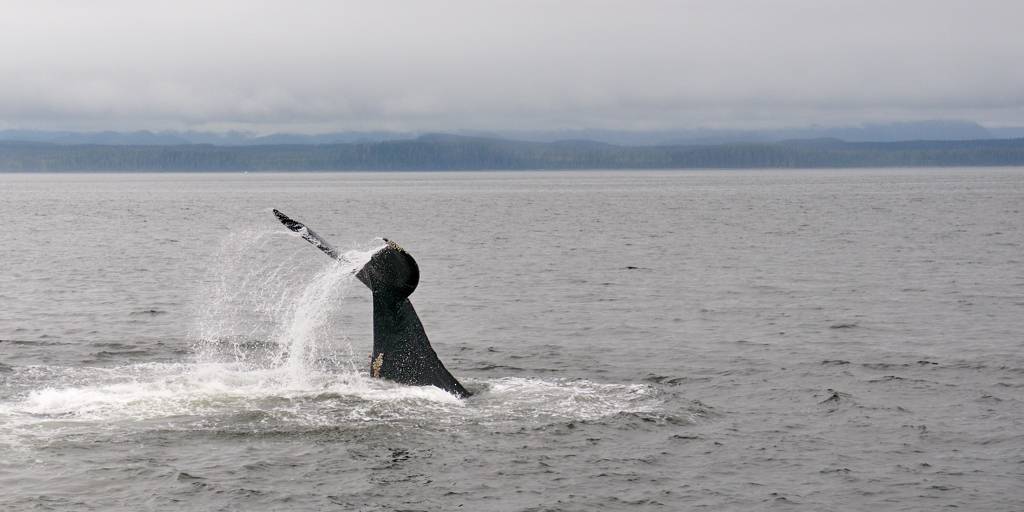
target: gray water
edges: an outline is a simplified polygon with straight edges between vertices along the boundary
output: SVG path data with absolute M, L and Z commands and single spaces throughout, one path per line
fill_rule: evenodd
M 1024 493 L 1024 169 L 903 169 L 835 171 L 493 173 L 0 175 L 0 510 L 580 510 L 1023 510 Z M 347 271 L 280 226 L 269 211 L 275 207 L 303 221 L 354 257 L 369 254 L 386 235 L 416 256 L 423 274 L 413 301 L 440 357 L 476 395 L 462 402 L 434 388 L 405 387 L 367 378 L 372 339 L 369 294 Z

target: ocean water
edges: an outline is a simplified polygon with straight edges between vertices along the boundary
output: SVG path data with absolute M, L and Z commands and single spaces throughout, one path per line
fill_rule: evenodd
M 1024 489 L 1024 168 L 782 171 L 240 174 L 0 174 L 0 510 L 482 510 L 494 511 L 699 510 L 1023 510 Z M 271 207 L 300 219 L 358 261 L 391 237 L 417 257 L 423 277 L 411 298 L 442 361 L 476 396 L 461 401 L 434 388 L 405 387 L 367 378 L 372 338 L 369 293 L 349 272 L 276 223 Z

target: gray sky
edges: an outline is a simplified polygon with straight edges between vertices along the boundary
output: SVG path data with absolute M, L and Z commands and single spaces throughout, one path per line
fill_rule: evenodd
M 708 127 L 750 128 L 926 119 L 970 119 L 989 125 L 1024 125 L 1024 1 L 873 1 L 785 0 L 773 1 L 360 1 L 94 1 L 0 0 L 0 128 L 71 129 L 238 129 L 258 131 L 409 130 L 607 128 L 644 129 Z

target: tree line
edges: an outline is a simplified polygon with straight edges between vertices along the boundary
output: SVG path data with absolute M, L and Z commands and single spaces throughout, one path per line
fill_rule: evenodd
M 707 169 L 977 166 L 1024 166 L 1024 139 L 1005 139 L 962 141 L 920 141 L 873 143 L 852 143 L 831 139 L 761 143 L 745 143 L 710 145 L 620 146 L 588 141 L 572 141 L 548 143 L 443 135 L 428 135 L 414 139 L 377 142 L 310 145 L 219 146 L 200 144 L 164 146 L 68 145 L 22 142 L 0 142 L 0 171 L 14 172 L 63 171 L 310 171 L 333 170 L 517 170 L 540 169 Z

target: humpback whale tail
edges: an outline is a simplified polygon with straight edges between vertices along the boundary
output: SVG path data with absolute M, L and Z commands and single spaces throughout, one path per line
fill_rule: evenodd
M 419 279 L 419 269 L 417 263 L 412 257 L 393 241 L 384 238 L 387 245 L 372 256 L 370 262 L 365 265 L 356 274 L 357 278 L 375 293 L 380 293 L 396 298 L 407 298 L 417 287 Z
M 366 264 L 356 271 L 356 277 L 371 290 L 373 301 L 373 324 L 374 340 L 370 368 L 371 376 L 411 385 L 433 385 L 460 397 L 467 397 L 471 395 L 447 370 L 431 346 L 418 316 L 408 298 L 418 286 L 419 268 L 414 258 L 392 240 L 384 239 L 387 245 L 375 253 Z M 325 240 L 307 227 L 275 209 L 274 214 L 287 227 L 334 259 L 345 261 L 343 256 Z

